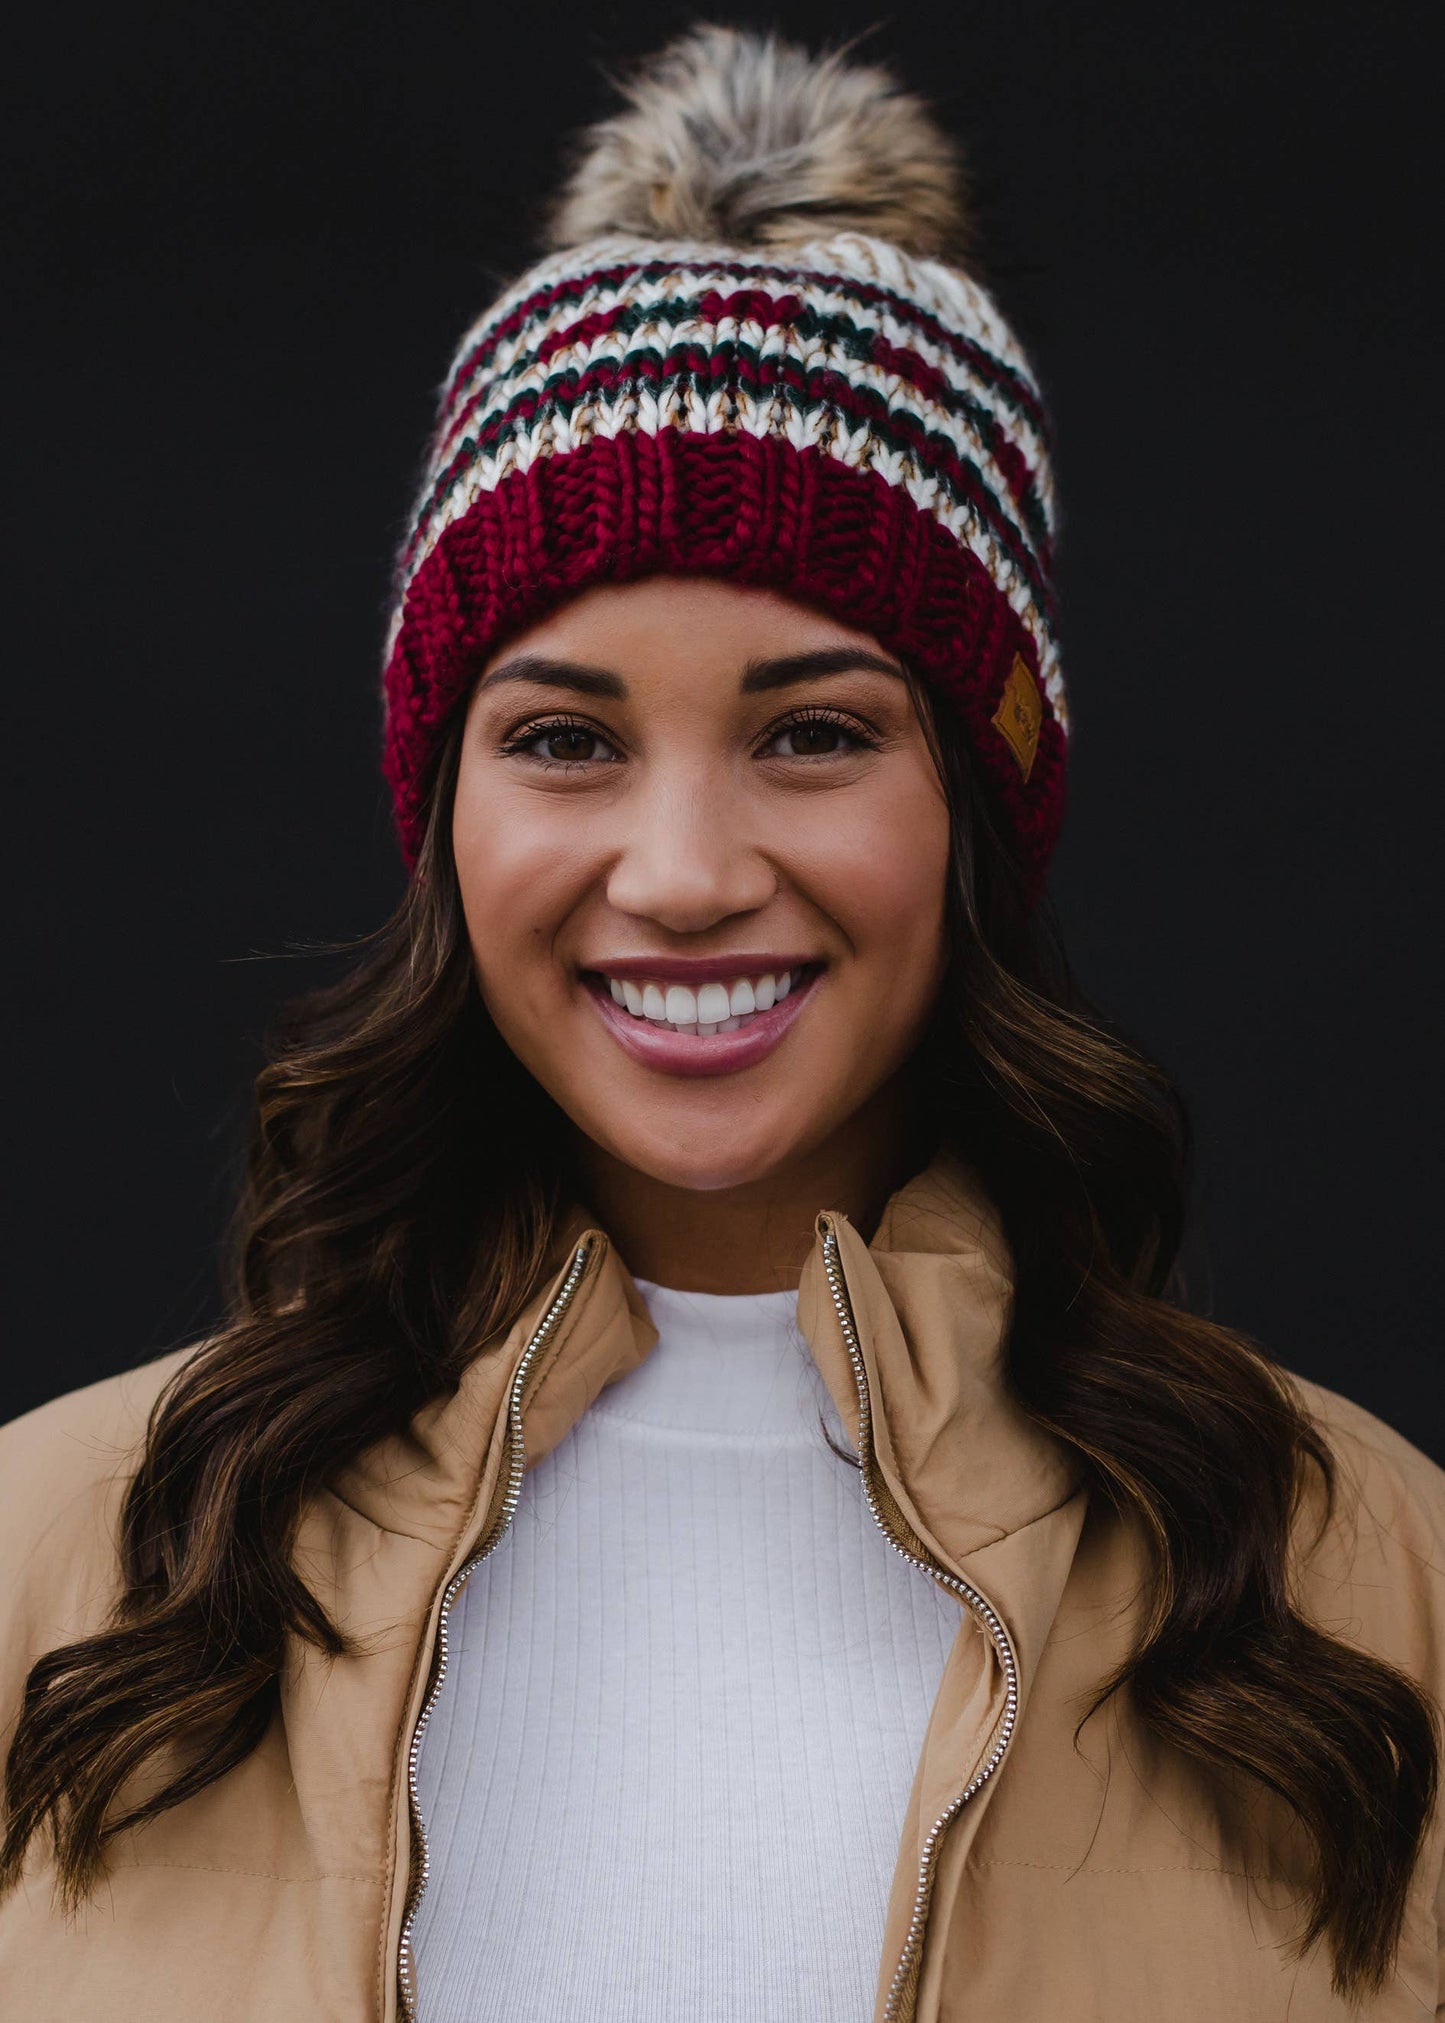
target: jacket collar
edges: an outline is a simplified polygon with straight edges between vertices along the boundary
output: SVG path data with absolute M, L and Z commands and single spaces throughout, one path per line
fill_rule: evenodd
M 881 1471 L 902 1511 L 932 1552 L 951 1570 L 982 1549 L 1034 1522 L 1073 1494 L 1079 1472 L 1066 1449 L 1027 1415 L 1006 1382 L 1006 1350 L 1014 1287 L 1013 1263 L 1000 1218 L 973 1170 L 951 1155 L 942 1155 L 891 1197 L 870 1244 L 840 1215 L 819 1217 L 833 1228 L 868 1381 L 874 1446 Z M 858 1387 L 826 1268 L 821 1236 L 805 1267 L 799 1286 L 799 1322 L 851 1435 L 857 1440 Z
M 858 1438 L 859 1386 L 825 1265 L 826 1234 L 832 1230 L 866 1372 L 876 1462 L 900 1509 L 927 1547 L 949 1570 L 971 1579 L 977 1557 L 1001 1562 L 997 1548 L 1070 1500 L 1081 1479 L 1077 1458 L 1025 1414 L 1006 1382 L 1005 1347 L 1013 1293 L 1013 1262 L 997 1212 L 971 1167 L 943 1153 L 890 1198 L 871 1244 L 839 1213 L 825 1212 L 799 1284 L 799 1324 L 850 1436 Z M 604 1387 L 641 1363 L 657 1338 L 631 1274 L 605 1235 L 578 1209 L 561 1227 L 554 1275 L 502 1338 L 474 1356 L 454 1394 L 423 1407 L 404 1434 L 383 1441 L 358 1458 L 338 1486 L 346 1502 L 383 1528 L 456 1553 L 477 1513 L 479 1482 L 490 1472 L 505 1433 L 507 1398 L 521 1362 L 529 1361 L 521 1389 L 525 1456 L 529 1467 L 563 1439 Z M 540 1346 L 533 1339 L 562 1301 Z

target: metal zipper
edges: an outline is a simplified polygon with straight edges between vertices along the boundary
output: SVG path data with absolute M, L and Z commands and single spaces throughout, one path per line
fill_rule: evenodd
M 397 1972 L 404 2023 L 416 2023 L 416 1978 L 412 1936 L 415 1920 L 429 1877 L 429 1851 L 417 1786 L 417 1771 L 425 1731 L 446 1677 L 449 1656 L 448 1629 L 450 1611 L 464 1583 L 505 1534 L 519 1502 L 526 1467 L 520 1395 L 535 1360 L 570 1304 L 587 1266 L 590 1245 L 583 1243 L 575 1250 L 566 1277 L 523 1351 L 509 1388 L 507 1404 L 509 1467 L 503 1502 L 479 1549 L 459 1568 L 445 1587 L 438 1625 L 433 1676 L 414 1729 L 408 1754 L 407 1778 L 414 1859 L 398 1951 Z
M 924 1845 L 911 1919 L 885 2004 L 884 2023 L 904 2023 L 900 2009 L 904 1986 L 923 1934 L 932 1887 L 931 1874 L 941 1837 L 952 1819 L 1000 1766 L 1015 1729 L 1019 1698 L 1018 1664 L 1008 1633 L 994 1608 L 975 1587 L 930 1560 L 911 1551 L 891 1530 L 879 1506 L 871 1469 L 873 1457 L 871 1407 L 867 1377 L 835 1231 L 829 1222 L 823 1241 L 824 1268 L 858 1391 L 860 1474 L 869 1511 L 888 1541 L 913 1567 L 928 1573 L 960 1598 L 979 1617 L 997 1652 L 1005 1679 L 1005 1704 L 995 1741 L 984 1763 L 934 1823 Z

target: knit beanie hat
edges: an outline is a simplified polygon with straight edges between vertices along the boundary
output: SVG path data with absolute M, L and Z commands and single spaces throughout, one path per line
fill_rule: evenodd
M 584 587 L 661 573 L 714 575 L 783 592 L 870 634 L 957 708 L 995 819 L 1036 902 L 1063 812 L 1067 712 L 1055 638 L 1051 567 L 1054 520 L 1046 416 L 1024 353 L 988 292 L 963 269 L 970 233 L 959 155 L 928 112 L 886 69 L 707 24 L 680 35 L 621 85 L 626 109 L 584 133 L 548 217 L 544 254 L 466 332 L 447 377 L 408 538 L 399 558 L 385 669 L 385 770 L 407 866 L 415 864 L 443 730 L 499 644 Z

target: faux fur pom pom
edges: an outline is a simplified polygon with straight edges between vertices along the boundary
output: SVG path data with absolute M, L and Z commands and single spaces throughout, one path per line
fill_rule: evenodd
M 778 251 L 850 229 L 879 237 L 915 254 L 963 265 L 972 235 L 961 154 L 925 105 L 882 66 L 849 63 L 847 49 L 816 55 L 777 36 L 700 23 L 676 38 L 616 83 L 627 109 L 584 130 L 574 141 L 569 175 L 545 216 L 544 247 L 555 252 L 614 231 L 646 238 L 683 238 Z

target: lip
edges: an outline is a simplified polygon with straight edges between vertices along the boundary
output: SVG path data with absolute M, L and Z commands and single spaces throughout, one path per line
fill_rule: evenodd
M 615 1039 L 633 1059 L 657 1071 L 685 1077 L 708 1077 L 740 1072 L 766 1059 L 782 1041 L 812 995 L 826 970 L 820 964 L 771 1009 L 751 1015 L 747 1026 L 732 1033 L 707 1036 L 680 1033 L 634 1016 L 613 1000 L 603 979 L 589 975 L 582 978 L 585 991 Z M 736 968 L 705 973 L 695 965 L 684 974 L 652 967 L 637 969 L 636 976 L 672 981 L 715 980 L 719 977 L 767 973 Z M 606 975 L 631 977 L 632 972 L 608 969 Z M 800 966 L 782 962 L 781 968 Z
M 816 965 L 818 959 L 805 954 L 745 953 L 702 957 L 658 956 L 617 957 L 579 964 L 585 978 L 593 974 L 641 983 L 649 980 L 685 984 L 750 978 Z

